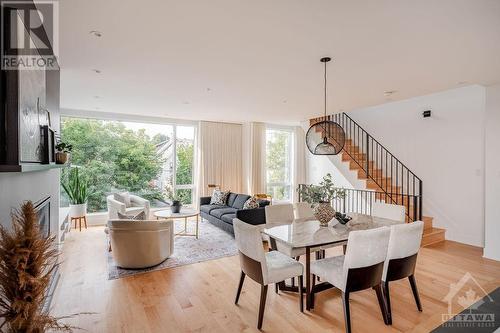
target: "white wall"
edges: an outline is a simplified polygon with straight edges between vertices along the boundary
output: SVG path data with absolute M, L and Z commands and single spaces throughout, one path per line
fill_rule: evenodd
M 485 142 L 485 241 L 484 256 L 496 260 L 500 260 L 500 84 L 486 88 L 486 103 Z
M 474 85 L 372 107 L 352 111 L 348 114 L 378 140 L 417 175 L 423 180 L 424 199 L 423 203 L 424 215 L 434 217 L 435 226 L 445 228 L 447 239 L 483 247 L 484 241 L 484 128 L 485 87 Z M 422 114 L 423 110 L 432 110 L 432 117 L 423 119 Z

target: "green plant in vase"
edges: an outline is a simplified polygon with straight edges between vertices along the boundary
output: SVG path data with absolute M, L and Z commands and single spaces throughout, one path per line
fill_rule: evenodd
M 57 151 L 55 156 L 56 164 L 65 164 L 69 161 L 71 154 L 71 153 L 73 146 L 64 142 L 60 141 L 55 147 Z
M 327 173 L 323 178 L 321 182 L 317 185 L 312 184 L 308 185 L 302 185 L 297 188 L 297 192 L 300 194 L 301 200 L 310 204 L 314 211 L 315 216 L 320 222 L 320 226 L 327 226 L 329 222 L 335 217 L 335 211 L 331 205 L 332 201 L 337 199 L 341 199 L 345 197 L 345 190 L 335 187 L 331 174 Z
M 86 216 L 87 210 L 87 203 L 89 195 L 88 186 L 87 182 L 82 175 L 80 175 L 78 166 L 70 169 L 69 174 L 66 181 L 63 181 L 61 184 L 70 201 L 70 211 L 69 215 L 72 217 L 79 217 Z

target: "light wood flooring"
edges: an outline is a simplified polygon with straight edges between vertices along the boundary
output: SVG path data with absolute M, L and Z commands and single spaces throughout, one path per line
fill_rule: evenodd
M 81 232 L 73 229 L 67 236 L 63 251 L 61 270 L 62 275 L 52 303 L 54 315 L 63 316 L 76 313 L 91 312 L 95 314 L 82 314 L 66 320 L 69 324 L 94 332 L 259 332 L 256 328 L 260 286 L 247 278 L 238 306 L 234 306 L 234 298 L 240 273 L 238 257 L 230 257 L 108 281 L 107 272 L 105 235 L 102 227 L 92 227 Z M 450 284 L 458 282 L 466 272 L 470 272 L 479 284 L 489 291 L 500 284 L 500 262 L 482 258 L 482 249 L 449 241 L 421 249 L 418 259 L 416 277 L 423 308 L 423 313 L 417 311 L 408 282 L 404 280 L 391 284 L 391 302 L 393 310 L 393 326 L 384 325 L 379 309 L 376 296 L 372 290 L 355 293 L 351 295 L 351 313 L 353 332 L 426 332 L 440 323 L 441 313 L 447 313 L 448 305 L 443 299 L 449 290 Z M 334 289 L 317 294 L 315 311 L 299 313 L 298 295 L 291 293 L 275 294 L 272 285 L 269 289 L 264 318 L 263 332 L 344 332 L 344 320 L 339 292 Z M 341 249 L 333 249 L 329 254 L 341 253 Z M 478 288 L 469 280 L 466 287 Z M 454 311 L 462 308 L 454 301 Z

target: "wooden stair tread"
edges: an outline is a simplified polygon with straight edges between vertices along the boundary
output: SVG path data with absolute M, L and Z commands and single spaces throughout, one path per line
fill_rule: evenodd
M 424 231 L 422 237 L 422 241 L 421 245 L 422 247 L 434 244 L 441 242 L 445 240 L 445 234 L 446 230 L 445 229 L 432 227 L 433 228 L 428 229 L 424 229 Z

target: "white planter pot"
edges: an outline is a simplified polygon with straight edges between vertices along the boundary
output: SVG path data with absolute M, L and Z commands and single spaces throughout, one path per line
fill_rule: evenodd
M 71 217 L 79 217 L 86 216 L 87 210 L 87 203 L 82 204 L 74 205 L 70 204 L 70 208 L 69 215 Z

